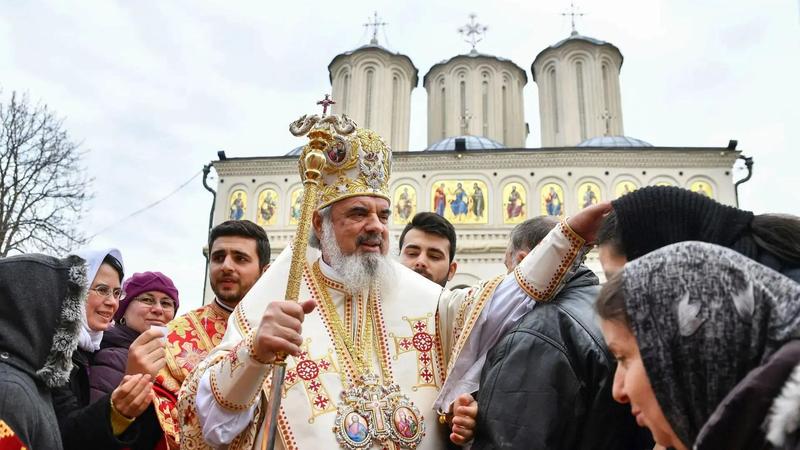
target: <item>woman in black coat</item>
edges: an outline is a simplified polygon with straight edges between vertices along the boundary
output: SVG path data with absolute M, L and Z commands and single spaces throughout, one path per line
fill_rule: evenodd
M 87 261 L 88 293 L 86 303 L 85 314 L 78 341 L 78 348 L 72 355 L 73 367 L 67 384 L 53 391 L 53 405 L 57 416 L 64 449 L 112 449 L 135 448 L 152 449 L 161 434 L 151 405 L 153 396 L 151 378 L 152 364 L 163 364 L 163 349 L 145 354 L 129 362 L 127 372 L 136 375 L 126 375 L 112 393 L 103 396 L 94 403 L 90 401 L 89 371 L 95 353 L 99 348 L 103 333 L 109 326 L 118 307 L 122 292 L 120 286 L 123 276 L 121 253 L 114 249 L 97 252 L 85 252 L 80 255 Z M 156 337 L 159 333 L 154 330 L 149 333 Z

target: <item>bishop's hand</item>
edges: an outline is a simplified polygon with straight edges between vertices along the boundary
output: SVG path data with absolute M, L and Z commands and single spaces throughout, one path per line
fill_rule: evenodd
M 272 301 L 265 310 L 254 340 L 254 348 L 257 360 L 264 363 L 270 363 L 274 361 L 278 353 L 282 352 L 294 356 L 299 356 L 302 340 L 302 323 L 306 315 L 312 312 L 317 305 L 312 299 L 304 302 L 284 301 Z
M 585 240 L 587 244 L 593 244 L 597 237 L 597 233 L 604 217 L 613 210 L 610 202 L 601 202 L 594 205 L 588 206 L 573 216 L 567 219 L 567 224 L 579 235 Z

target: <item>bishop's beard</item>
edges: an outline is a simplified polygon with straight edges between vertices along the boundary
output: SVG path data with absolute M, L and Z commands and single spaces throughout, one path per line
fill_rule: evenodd
M 351 294 L 356 295 L 371 287 L 373 281 L 385 286 L 393 282 L 396 275 L 389 256 L 381 253 L 360 253 L 356 252 L 350 255 L 344 255 L 336 241 L 332 220 L 325 218 L 322 225 L 320 244 L 323 253 L 327 258 L 327 262 L 342 279 L 345 286 Z M 382 247 L 389 246 L 389 242 L 383 242 L 383 237 L 378 233 L 358 236 L 358 240 L 381 240 Z

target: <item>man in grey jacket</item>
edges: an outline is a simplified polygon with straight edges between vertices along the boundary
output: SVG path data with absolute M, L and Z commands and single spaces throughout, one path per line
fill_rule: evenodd
M 482 372 L 477 400 L 479 407 L 476 434 L 472 449 L 631 449 L 644 447 L 635 442 L 639 431 L 627 409 L 614 402 L 611 395 L 615 363 L 605 344 L 594 316 L 593 304 L 599 289 L 598 278 L 582 264 L 571 276 L 559 294 L 549 302 L 537 302 L 531 311 L 489 352 Z M 509 272 L 536 246 L 559 221 L 553 217 L 540 216 L 521 223 L 512 232 L 505 262 Z

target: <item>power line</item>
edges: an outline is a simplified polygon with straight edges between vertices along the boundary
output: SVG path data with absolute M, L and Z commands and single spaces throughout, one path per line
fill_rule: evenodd
M 87 242 L 91 241 L 92 239 L 125 221 L 156 206 L 169 198 L 181 190 L 202 173 L 202 169 L 194 174 L 187 180 L 167 195 L 152 203 L 128 215 L 95 233 L 88 238 Z

